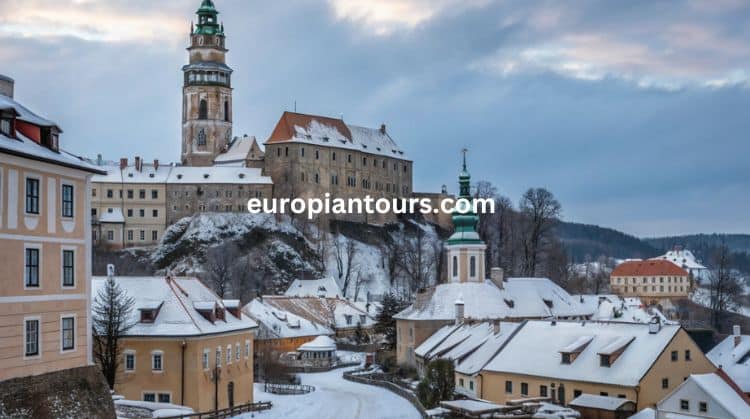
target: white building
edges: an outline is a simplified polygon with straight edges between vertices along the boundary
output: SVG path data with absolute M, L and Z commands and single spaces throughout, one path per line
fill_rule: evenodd
M 700 263 L 693 253 L 689 250 L 683 249 L 679 246 L 675 246 L 675 248 L 660 256 L 652 259 L 658 259 L 667 260 L 686 270 L 697 280 L 707 280 L 709 275 L 709 271 L 707 267 Z
M 750 336 L 741 334 L 740 326 L 735 325 L 733 329 L 733 334 L 727 337 L 707 353 L 707 357 L 717 368 L 721 368 L 740 388 L 745 394 L 750 394 Z

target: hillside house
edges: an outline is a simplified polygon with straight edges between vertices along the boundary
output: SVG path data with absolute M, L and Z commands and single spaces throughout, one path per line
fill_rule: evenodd
M 707 353 L 708 359 L 718 368 L 722 369 L 739 387 L 745 394 L 750 395 L 750 336 L 741 334 L 740 326 L 734 325 L 732 335 L 728 336 Z

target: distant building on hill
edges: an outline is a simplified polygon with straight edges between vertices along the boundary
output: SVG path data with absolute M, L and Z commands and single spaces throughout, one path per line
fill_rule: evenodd
M 318 279 L 312 280 L 299 279 L 295 279 L 285 292 L 285 295 L 291 297 L 311 297 L 334 298 L 343 298 L 343 294 L 338 284 L 334 278 L 330 277 L 326 277 Z
M 610 276 L 610 285 L 613 292 L 623 296 L 638 297 L 650 304 L 655 303 L 664 298 L 672 299 L 681 298 L 686 298 L 692 290 L 693 283 L 688 272 L 671 262 L 664 260 L 634 260 L 624 262 L 614 268 Z
M 135 303 L 130 320 L 135 324 L 120 341 L 123 359 L 118 368 L 115 392 L 130 400 L 179 404 L 190 407 L 199 413 L 253 402 L 253 343 L 258 324 L 241 311 L 238 300 L 222 300 L 198 279 L 183 277 L 113 277 L 116 283 Z M 106 283 L 108 277 L 94 277 L 91 294 L 94 299 Z
M 709 271 L 707 267 L 700 263 L 693 253 L 689 250 L 683 248 L 677 244 L 674 248 L 663 255 L 652 259 L 657 260 L 667 260 L 686 270 L 692 277 L 698 280 L 707 280 L 709 275 Z

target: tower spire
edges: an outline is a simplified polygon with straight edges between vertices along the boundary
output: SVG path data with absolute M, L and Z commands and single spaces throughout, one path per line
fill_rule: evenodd
M 469 211 L 461 211 L 457 209 L 452 213 L 452 219 L 454 226 L 454 233 L 448 240 L 448 245 L 459 244 L 475 244 L 482 243 L 476 230 L 476 226 L 479 220 L 475 212 L 470 208 L 465 208 Z M 462 169 L 459 175 L 459 199 L 456 206 L 462 207 L 466 205 L 471 205 L 471 193 L 470 191 L 471 177 L 468 171 L 466 157 L 468 152 L 468 148 L 463 148 L 462 151 L 463 158 L 462 163 Z

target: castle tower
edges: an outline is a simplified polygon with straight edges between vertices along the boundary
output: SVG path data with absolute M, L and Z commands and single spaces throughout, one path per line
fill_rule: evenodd
M 468 211 L 455 211 L 452 216 L 454 227 L 454 232 L 446 242 L 447 269 L 447 282 L 483 282 L 485 278 L 485 255 L 486 245 L 482 242 L 476 229 L 479 219 L 474 210 Z M 466 161 L 467 150 L 463 149 L 463 167 L 459 177 L 459 199 L 467 199 L 469 206 L 471 201 L 470 184 L 471 176 L 467 170 Z
M 183 165 L 194 166 L 211 166 L 216 156 L 225 150 L 232 137 L 232 98 L 231 75 L 233 70 L 226 65 L 226 54 L 224 29 L 217 19 L 219 13 L 211 0 L 203 0 L 197 12 L 198 21 L 196 25 L 191 24 L 190 45 L 187 49 L 189 53 L 189 64 L 183 67 L 184 78 L 182 124 L 182 142 L 181 161 Z

